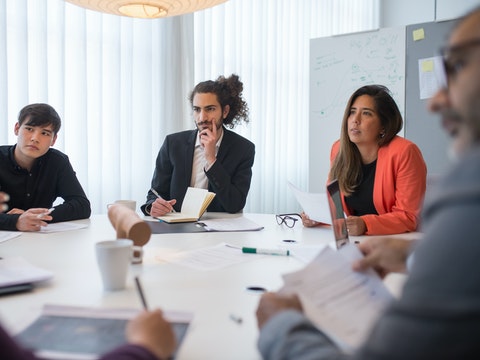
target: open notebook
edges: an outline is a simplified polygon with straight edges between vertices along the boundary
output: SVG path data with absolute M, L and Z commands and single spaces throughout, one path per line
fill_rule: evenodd
M 173 212 L 156 218 L 160 220 L 168 223 L 191 222 L 197 222 L 204 213 L 216 194 L 204 189 L 189 187 L 184 198 L 180 212 Z
M 336 179 L 327 185 L 327 194 L 330 210 L 332 221 L 332 227 L 334 234 L 337 250 L 350 242 L 347 229 L 345 215 L 338 182 Z

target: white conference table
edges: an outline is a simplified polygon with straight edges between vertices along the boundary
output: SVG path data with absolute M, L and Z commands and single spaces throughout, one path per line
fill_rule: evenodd
M 135 275 L 140 276 L 149 308 L 192 312 L 194 317 L 177 355 L 177 359 L 261 359 L 256 344 L 258 333 L 255 312 L 261 293 L 247 290 L 250 286 L 258 286 L 274 291 L 282 286 L 282 275 L 302 268 L 305 264 L 297 258 L 290 256 L 264 256 L 252 254 L 253 260 L 212 271 L 202 271 L 159 259 L 158 254 L 193 250 L 216 245 L 225 242 L 239 246 L 270 248 L 290 248 L 327 244 L 334 246 L 333 234 L 330 228 L 305 228 L 299 221 L 293 229 L 277 223 L 273 214 L 244 214 L 244 216 L 265 227 L 262 231 L 244 232 L 216 232 L 161 234 L 154 234 L 144 248 L 143 264 L 131 266 L 125 291 L 107 292 L 103 290 L 95 256 L 94 246 L 96 242 L 115 238 L 115 232 L 106 215 L 95 215 L 88 219 L 75 222 L 88 224 L 88 228 L 56 233 L 23 233 L 18 237 L 0 244 L 0 257 L 21 256 L 34 265 L 52 271 L 54 278 L 36 287 L 33 291 L 0 297 L 0 322 L 13 334 L 18 332 L 40 315 L 43 305 L 51 304 L 113 308 L 142 308 L 133 280 Z M 395 293 L 399 292 L 403 283 L 403 276 L 387 278 L 387 286 Z M 243 318 L 241 324 L 232 320 L 231 315 Z M 205 217 L 218 217 L 226 214 L 206 214 Z M 282 240 L 296 240 L 287 243 Z M 361 241 L 363 237 L 353 239 Z

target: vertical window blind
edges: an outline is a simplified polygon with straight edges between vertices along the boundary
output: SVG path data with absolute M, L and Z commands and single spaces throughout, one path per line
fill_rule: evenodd
M 86 10 L 60 0 L 2 0 L 0 4 L 0 117 L 0 144 L 12 144 L 16 142 L 13 130 L 19 110 L 28 103 L 45 102 L 56 108 L 62 118 L 62 127 L 55 147 L 68 155 L 91 202 L 93 213 L 106 213 L 106 205 L 117 199 L 134 199 L 139 204 L 144 202 L 154 168 L 156 156 L 165 136 L 169 133 L 194 128 L 187 96 L 197 82 L 237 73 L 244 84 L 244 95 L 249 105 L 251 121 L 248 125 L 237 127 L 236 131 L 256 143 L 256 155 L 251 188 L 244 212 L 277 213 L 299 209 L 288 189 L 287 180 L 304 189 L 308 189 L 309 39 L 318 37 L 374 29 L 379 25 L 379 0 L 230 0 L 222 5 L 192 14 L 157 20 L 135 19 L 104 14 Z

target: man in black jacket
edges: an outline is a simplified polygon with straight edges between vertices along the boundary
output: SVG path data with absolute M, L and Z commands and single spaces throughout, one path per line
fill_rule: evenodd
M 50 105 L 38 103 L 25 106 L 20 112 L 14 131 L 17 138 L 17 144 L 0 146 L 0 189 L 10 195 L 7 203 L 8 209 L 0 214 L 0 230 L 39 231 L 41 227 L 47 225 L 47 221 L 57 222 L 88 218 L 91 212 L 90 203 L 86 196 L 66 155 L 55 149 L 51 148 L 55 143 L 61 124 L 61 120 L 57 112 Z M 52 205 L 58 197 L 63 198 L 64 202 L 53 209 Z
M 179 212 L 188 186 L 206 189 L 217 194 L 207 209 L 207 211 L 236 213 L 243 209 L 250 186 L 255 152 L 255 147 L 253 143 L 239 135 L 226 129 L 226 126 L 232 128 L 243 121 L 248 123 L 248 107 L 242 96 L 243 85 L 236 74 L 228 78 L 220 77 L 215 81 L 207 81 L 197 84 L 190 96 L 194 119 L 197 129 L 172 134 L 167 136 L 159 152 L 151 186 L 159 195 L 159 197 L 150 190 L 147 195 L 147 201 L 141 208 L 145 215 L 162 216 L 175 209 Z

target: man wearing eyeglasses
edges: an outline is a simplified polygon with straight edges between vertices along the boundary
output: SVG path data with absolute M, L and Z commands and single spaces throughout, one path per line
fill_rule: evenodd
M 425 201 L 422 224 L 424 239 L 416 243 L 414 256 L 409 267 L 409 276 L 399 300 L 393 302 L 381 317 L 365 342 L 353 355 L 343 353 L 302 314 L 302 305 L 297 297 L 283 297 L 274 293 L 267 293 L 262 296 L 257 311 L 257 318 L 260 329 L 259 348 L 264 359 L 338 359 L 342 358 L 371 359 L 480 359 L 480 343 L 477 338 L 480 333 L 480 241 L 478 233 L 478 216 L 480 212 L 480 6 L 462 19 L 453 30 L 443 53 L 447 83 L 430 101 L 430 110 L 439 114 L 445 129 L 452 139 L 452 147 L 457 159 L 450 172 L 441 180 L 436 188 Z M 412 252 L 414 244 L 405 240 L 390 238 L 376 238 L 367 240 L 359 245 L 366 257 L 353 265 L 354 269 L 361 270 L 372 267 L 382 275 L 406 269 L 407 258 Z

